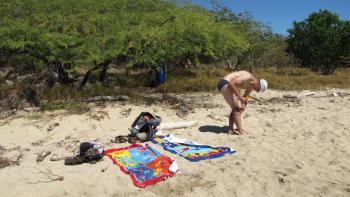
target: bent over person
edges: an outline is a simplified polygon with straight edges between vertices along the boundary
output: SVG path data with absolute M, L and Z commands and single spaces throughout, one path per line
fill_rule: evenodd
M 227 75 L 219 81 L 217 87 L 220 92 L 223 96 L 225 100 L 231 107 L 231 112 L 229 118 L 229 125 L 228 134 L 247 134 L 248 132 L 243 129 L 241 121 L 241 115 L 245 108 L 247 104 L 247 99 L 250 93 L 254 90 L 258 92 L 262 92 L 266 90 L 268 86 L 267 80 L 262 79 L 258 80 L 250 73 L 246 71 L 236 71 L 238 72 L 233 72 Z M 241 89 L 246 89 L 243 95 L 239 94 Z M 237 130 L 234 129 L 234 124 L 236 124 Z

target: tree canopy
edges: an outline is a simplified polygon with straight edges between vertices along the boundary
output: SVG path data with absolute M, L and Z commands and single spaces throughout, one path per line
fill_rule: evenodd
M 141 65 L 149 68 L 162 63 L 174 65 L 189 61 L 194 64 L 202 62 L 215 62 L 224 60 L 232 56 L 238 56 L 248 49 L 248 44 L 244 36 L 235 28 L 224 22 L 215 21 L 212 13 L 198 6 L 188 5 L 179 6 L 172 1 L 152 0 L 77 0 L 73 1 L 67 0 L 50 0 L 46 1 L 36 0 L 1 0 L 0 17 L 0 49 L 12 57 L 25 56 L 41 68 L 57 72 L 62 82 L 67 81 L 67 73 L 74 72 L 74 67 L 82 65 L 91 65 L 100 66 L 109 61 L 119 65 L 124 65 L 130 68 Z
M 320 10 L 319 12 L 310 14 L 308 18 L 303 21 L 293 23 L 293 28 L 289 29 L 290 34 L 287 39 L 289 46 L 289 51 L 294 53 L 297 58 L 299 58 L 304 66 L 313 68 L 322 72 L 322 74 L 332 74 L 336 68 L 342 63 L 342 57 L 348 56 L 350 54 L 349 49 L 350 41 L 349 37 L 350 31 L 349 21 L 341 20 L 338 15 L 326 10 Z

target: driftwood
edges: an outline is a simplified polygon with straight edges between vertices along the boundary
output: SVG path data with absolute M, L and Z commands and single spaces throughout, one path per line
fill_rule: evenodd
M 178 129 L 192 127 L 197 125 L 197 121 L 185 121 L 183 122 L 169 122 L 161 124 L 159 127 L 161 129 L 169 130 L 174 129 Z
M 121 96 L 98 96 L 89 98 L 84 100 L 86 102 L 92 102 L 109 101 L 128 101 L 129 99 L 129 97 L 124 95 L 119 95 Z
M 45 158 L 46 157 L 50 154 L 51 154 L 51 151 L 45 151 L 38 153 L 37 158 L 37 160 L 35 161 L 39 162 L 43 161 Z
M 67 157 L 56 155 L 58 154 L 53 154 L 50 159 L 50 161 L 58 161 L 63 160 Z
M 343 97 L 348 96 L 350 96 L 350 93 L 343 93 L 339 92 L 339 94 L 338 92 L 339 96 Z
M 314 98 L 321 98 L 336 97 L 343 97 L 350 96 L 350 93 L 348 92 L 332 92 L 325 95 L 317 95 L 317 93 L 315 92 L 307 92 L 309 93 L 305 93 L 304 96 L 310 96 Z
M 298 97 L 297 96 L 289 95 L 283 95 L 283 98 L 288 99 L 297 99 Z
M 312 96 L 316 95 L 316 92 L 308 92 L 303 95 L 305 96 Z

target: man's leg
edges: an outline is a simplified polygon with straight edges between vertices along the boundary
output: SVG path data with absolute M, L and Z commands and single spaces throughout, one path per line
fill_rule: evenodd
M 232 129 L 233 131 L 234 125 L 234 111 L 231 111 L 229 118 L 229 129 Z
M 240 133 L 235 130 L 237 129 L 234 129 L 234 123 L 235 125 L 234 118 L 234 110 L 232 110 L 229 117 L 229 125 L 228 134 L 232 135 L 236 134 L 234 135 L 238 135 Z
M 247 134 L 250 132 L 247 132 L 247 131 L 243 129 L 241 119 L 241 113 L 242 113 L 238 108 L 237 111 L 234 112 L 234 123 L 236 124 L 238 132 L 240 133 L 238 134 Z
M 243 113 L 242 108 L 242 104 L 239 99 L 236 95 L 232 94 L 235 105 L 236 106 L 234 110 L 233 109 L 234 113 L 233 117 L 234 125 L 235 123 L 238 131 L 238 134 L 248 134 L 248 132 L 247 131 L 243 129 L 241 118 L 241 114 Z
M 230 106 L 232 111 L 231 112 L 229 118 L 229 127 L 228 132 L 229 134 L 233 134 L 234 133 L 233 129 L 234 123 L 234 109 L 236 108 L 234 99 L 232 95 L 232 93 L 228 85 L 226 85 L 220 91 L 223 96 L 225 100 Z
M 238 110 L 238 109 L 235 111 L 234 112 L 233 119 L 235 124 L 236 122 L 237 129 L 239 133 L 239 134 L 243 134 L 244 131 L 243 130 L 241 120 L 241 114 Z

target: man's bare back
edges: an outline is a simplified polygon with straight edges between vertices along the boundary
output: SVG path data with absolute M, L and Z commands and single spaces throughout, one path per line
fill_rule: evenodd
M 234 84 L 237 88 L 244 89 L 251 89 L 252 87 L 252 82 L 257 82 L 257 81 L 252 74 L 246 71 L 236 71 L 238 72 L 233 72 L 227 75 L 222 79 L 229 81 L 230 85 Z

